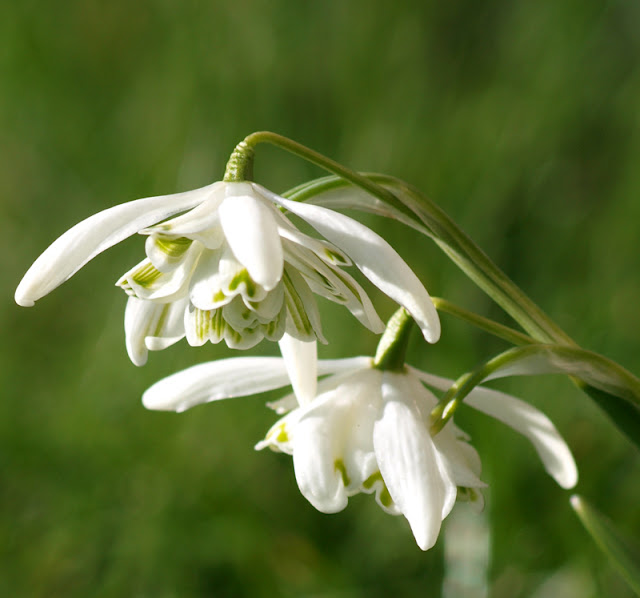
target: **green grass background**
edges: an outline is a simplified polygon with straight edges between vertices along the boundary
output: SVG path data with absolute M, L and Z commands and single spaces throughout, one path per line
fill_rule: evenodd
M 133 238 L 95 259 L 75 277 L 31 309 L 18 308 L 11 297 L 20 278 L 39 253 L 69 226 L 97 211 L 131 199 L 199 187 L 220 178 L 228 155 L 238 141 L 254 130 L 269 129 L 287 135 L 355 169 L 385 172 L 405 179 L 427 192 L 576 340 L 640 374 L 640 35 L 640 4 L 629 0 L 367 2 L 363 0 L 293 1 L 27 0 L 0 2 L 0 332 L 0 595 L 16 597 L 328 597 L 441 596 L 445 536 L 431 552 L 419 551 L 404 519 L 385 516 L 369 495 L 354 497 L 345 511 L 332 517 L 316 512 L 298 492 L 289 457 L 252 451 L 274 419 L 262 396 L 204 406 L 180 415 L 144 411 L 141 392 L 156 380 L 191 364 L 231 354 L 224 346 L 188 347 L 185 342 L 152 356 L 144 368 L 133 367 L 125 354 L 122 324 L 125 296 L 112 283 L 142 257 L 143 239 Z M 477 414 L 463 412 L 457 421 L 473 436 L 490 487 L 484 516 L 490 532 L 490 597 L 628 597 L 631 593 L 590 540 L 568 506 L 568 495 L 545 474 L 532 448 L 514 432 Z M 600 412 L 565 379 L 548 377 L 505 382 L 500 385 L 544 409 L 569 441 L 582 474 L 578 489 L 633 537 L 640 533 L 639 455 Z M 431 243 L 393 223 L 366 218 L 404 256 L 433 293 L 505 322 L 509 321 Z M 430 348 L 413 339 L 411 363 L 444 375 L 457 376 L 506 346 L 443 316 L 443 341 Z M 376 340 L 342 310 L 322 305 L 328 346 L 320 348 L 323 358 L 374 352 Z M 275 149 L 258 149 L 256 179 L 277 192 L 324 173 Z M 392 314 L 393 304 L 371 291 L 384 317 Z M 254 353 L 275 354 L 275 347 L 261 345 Z

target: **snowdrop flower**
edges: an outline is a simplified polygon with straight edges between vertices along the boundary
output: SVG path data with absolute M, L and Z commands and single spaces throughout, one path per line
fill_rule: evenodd
M 351 359 L 318 362 L 318 375 L 332 374 L 318 382 L 317 388 L 307 388 L 316 395 L 290 395 L 271 405 L 282 417 L 255 448 L 261 449 L 266 447 L 292 455 L 296 479 L 302 493 L 315 508 L 328 514 L 345 509 L 349 497 L 360 492 L 374 493 L 378 503 L 387 513 L 406 516 L 419 548 L 426 550 L 435 544 L 443 520 L 451 510 L 456 500 L 470 500 L 481 507 L 483 483 L 480 478 L 480 458 L 467 437 L 451 420 L 435 437 L 430 434 L 430 413 L 438 401 L 427 387 L 446 389 L 452 382 L 407 367 L 402 371 L 384 371 L 374 368 L 372 358 L 359 357 Z M 236 358 L 198 365 L 160 381 L 146 391 L 142 400 L 146 408 L 181 411 L 204 402 L 252 394 L 285 386 L 288 382 L 285 364 L 281 358 Z M 577 470 L 570 450 L 548 418 L 530 405 L 503 393 L 478 387 L 467 397 L 465 403 L 502 421 L 527 437 L 533 444 L 548 471 L 564 489 L 577 483 Z
M 411 269 L 384 239 L 353 219 L 323 207 L 289 201 L 252 182 L 219 182 L 188 192 L 137 200 L 107 209 L 79 223 L 55 241 L 33 264 L 17 288 L 15 299 L 21 306 L 30 306 L 70 277 L 94 256 L 135 233 L 146 235 L 146 259 L 123 275 L 117 283 L 130 295 L 125 314 L 126 343 L 131 360 L 139 366 L 146 362 L 148 350 L 161 350 L 185 337 L 192 346 L 224 340 L 231 348 L 247 349 L 265 338 L 278 341 L 286 333 L 301 341 L 324 340 L 314 293 L 345 306 L 367 327 L 378 334 L 385 328 L 364 289 L 343 268 L 355 264 L 370 281 L 414 316 L 428 342 L 437 342 L 440 332 L 439 318 L 429 296 Z M 299 231 L 281 211 L 286 209 L 307 222 L 325 238 L 317 239 Z

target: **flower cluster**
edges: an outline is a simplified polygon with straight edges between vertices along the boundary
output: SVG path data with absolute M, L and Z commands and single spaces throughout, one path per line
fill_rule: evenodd
M 442 520 L 449 514 L 456 500 L 470 500 L 479 507 L 483 505 L 480 457 L 469 443 L 469 437 L 451 421 L 434 437 L 429 433 L 429 415 L 438 401 L 425 384 L 436 389 L 447 389 L 453 382 L 408 367 L 402 372 L 382 371 L 374 367 L 372 358 L 359 357 L 350 359 L 318 361 L 319 375 L 331 374 L 304 396 L 292 394 L 271 405 L 278 413 L 285 414 L 271 429 L 256 449 L 269 448 L 292 455 L 296 479 L 301 492 L 314 507 L 327 514 L 345 509 L 349 496 L 362 492 L 374 494 L 379 505 L 390 514 L 403 514 L 408 520 L 418 545 L 424 550 L 432 547 L 438 536 Z M 289 382 L 286 365 L 281 358 L 235 358 L 200 364 L 159 381 L 145 392 L 142 403 L 150 409 L 183 411 L 201 403 L 253 394 L 286 386 Z M 467 397 L 466 404 L 506 423 L 531 441 L 547 470 L 563 488 L 571 488 L 577 481 L 577 470 L 571 452 L 551 422 L 544 414 L 520 400 L 500 392 L 478 387 Z M 314 380 L 315 362 L 311 359 L 302 367 L 307 380 Z
M 380 334 L 385 328 L 368 295 L 347 269 L 353 265 L 374 285 L 405 309 L 419 326 L 426 341 L 433 343 L 441 336 L 439 318 L 431 298 L 412 270 L 386 241 L 356 220 L 321 206 L 288 200 L 251 181 L 222 182 L 185 193 L 140 199 L 105 210 L 81 222 L 57 239 L 32 265 L 17 288 L 15 298 L 19 305 L 30 306 L 70 277 L 96 255 L 135 233 L 146 236 L 144 260 L 124 274 L 117 283 L 129 296 L 125 313 L 126 350 L 134 364 L 143 366 L 150 350 L 162 350 L 185 337 L 190 345 L 224 341 L 231 349 L 248 349 L 264 339 L 279 342 L 283 358 L 234 358 L 198 365 L 157 382 L 142 397 L 147 408 L 182 411 L 200 403 L 262 392 L 291 385 L 294 392 L 271 406 L 282 416 L 257 446 L 292 455 L 296 479 L 303 496 L 321 512 L 332 513 L 345 509 L 349 497 L 360 492 L 370 493 L 387 513 L 406 516 L 418 545 L 425 551 L 436 543 L 441 524 L 459 499 L 483 506 L 480 458 L 467 435 L 450 420 L 436 433 L 429 420 L 439 401 L 430 389 L 447 390 L 453 382 L 404 366 L 405 335 L 394 336 L 392 321 L 389 326 L 391 346 L 394 364 L 363 357 L 333 361 L 317 361 L 316 341 L 324 342 L 316 295 L 345 306 L 366 328 Z M 578 477 L 571 452 L 547 417 L 521 400 L 477 386 L 465 403 L 510 425 L 531 440 L 548 471 L 564 489 L 574 486 Z M 312 227 L 320 238 L 302 232 L 289 220 L 291 214 Z
M 200 189 L 173 195 L 141 199 L 100 212 L 70 229 L 43 253 L 24 276 L 15 294 L 16 303 L 27 307 L 65 281 L 97 254 L 136 232 L 146 236 L 146 259 L 123 275 L 117 283 L 130 296 L 125 313 L 126 344 L 130 358 L 137 365 L 145 364 L 148 350 L 162 350 L 186 336 L 189 345 L 225 341 L 230 348 L 248 349 L 264 338 L 277 342 L 285 333 L 302 341 L 324 340 L 314 293 L 346 307 L 361 323 L 378 334 L 385 328 L 365 291 L 344 268 L 354 263 L 368 279 L 410 312 L 420 326 L 427 341 L 436 342 L 440 334 L 439 318 L 427 292 L 409 267 L 385 240 L 368 228 L 343 214 L 317 206 L 289 201 L 252 182 L 218 182 Z M 283 208 L 300 217 L 325 237 L 319 240 L 298 230 L 282 212 Z

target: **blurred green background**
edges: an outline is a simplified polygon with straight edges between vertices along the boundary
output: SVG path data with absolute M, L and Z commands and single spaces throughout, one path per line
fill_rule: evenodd
M 545 473 L 530 444 L 510 430 L 476 413 L 462 413 L 457 422 L 470 433 L 483 459 L 487 505 L 483 516 L 470 516 L 461 504 L 447 520 L 437 547 L 424 554 L 416 547 L 405 519 L 385 516 L 370 496 L 354 496 L 345 512 L 330 516 L 317 513 L 298 492 L 289 456 L 252 451 L 275 418 L 261 396 L 204 406 L 180 415 L 144 411 L 139 396 L 152 382 L 185 366 L 231 354 L 224 346 L 188 347 L 185 341 L 151 357 L 145 368 L 134 368 L 125 354 L 122 324 L 125 296 L 112 283 L 142 257 L 143 239 L 133 238 L 95 259 L 74 278 L 29 310 L 13 304 L 14 287 L 33 260 L 58 235 L 84 217 L 125 200 L 199 187 L 221 177 L 229 151 L 248 133 L 265 128 L 287 135 L 355 169 L 386 172 L 405 179 L 427 192 L 576 340 L 640 374 L 640 35 L 640 3 L 624 0 L 396 2 L 259 0 L 213 1 L 7 1 L 0 4 L 0 258 L 2 262 L 0 378 L 0 595 L 20 597 L 287 597 L 482 596 L 485 574 L 490 597 L 626 597 L 632 594 L 591 541 L 568 506 L 568 496 Z M 578 490 L 632 535 L 640 535 L 639 454 L 568 380 L 551 377 L 504 382 L 500 386 L 546 410 L 570 443 L 582 474 Z M 365 220 L 395 244 L 433 293 L 507 323 L 498 309 L 428 242 L 394 224 L 370 218 Z M 443 316 L 443 340 L 435 347 L 412 344 L 412 364 L 455 377 L 506 346 Z M 377 341 L 344 312 L 323 304 L 328 358 L 371 353 Z M 276 192 L 324 173 L 272 148 L 259 148 L 255 177 Z M 472 555 L 461 561 L 447 548 L 461 542 Z M 391 315 L 394 305 L 372 292 L 383 316 Z M 466 565 L 466 573 L 443 586 L 443 576 Z M 275 347 L 261 345 L 255 353 L 275 354 Z

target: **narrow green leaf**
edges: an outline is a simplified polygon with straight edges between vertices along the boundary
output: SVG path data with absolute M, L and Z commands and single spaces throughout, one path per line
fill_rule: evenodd
M 574 495 L 571 498 L 571 505 L 589 534 L 590 534 L 596 543 L 609 557 L 620 574 L 624 577 L 636 594 L 640 597 L 640 549 L 618 530 L 611 521 L 596 510 L 582 496 Z

